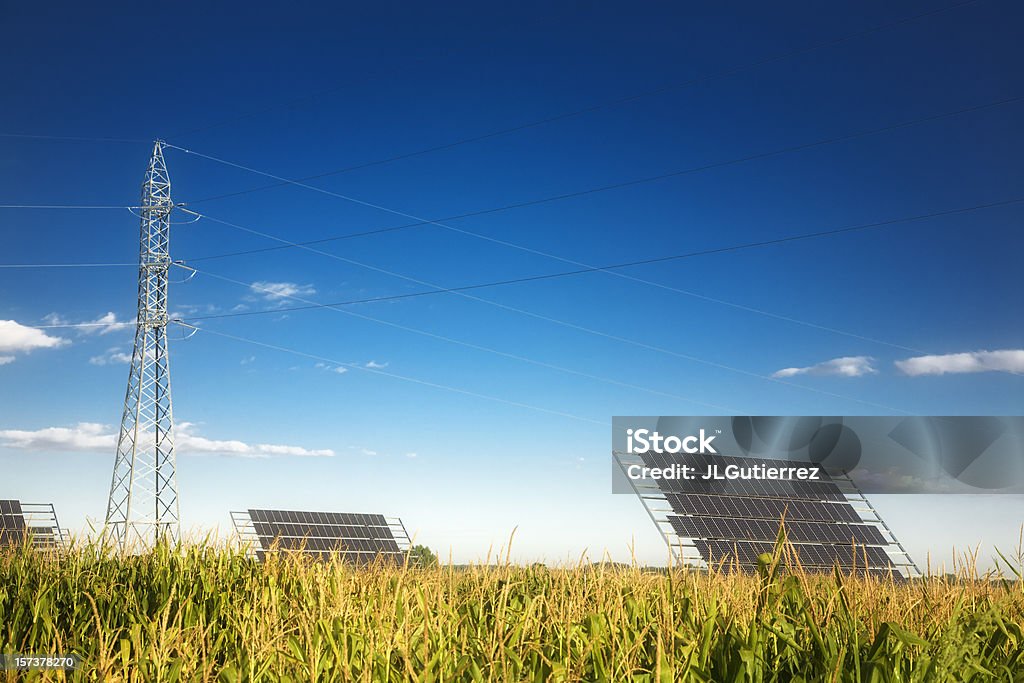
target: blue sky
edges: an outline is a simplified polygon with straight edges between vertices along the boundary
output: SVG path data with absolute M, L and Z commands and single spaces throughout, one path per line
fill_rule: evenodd
M 0 136 L 0 204 L 133 205 L 154 137 L 195 152 L 166 149 L 173 197 L 210 218 L 173 227 L 172 254 L 199 269 L 193 281 L 172 286 L 171 309 L 186 317 L 410 293 L 431 284 L 452 287 L 575 269 L 543 253 L 590 265 L 604 265 L 1022 199 L 1022 100 L 992 104 L 1024 95 L 1018 39 L 1023 10 L 1008 1 L 980 0 L 843 41 L 837 39 L 946 6 L 940 3 L 736 4 L 714 8 L 653 3 L 638 7 L 549 5 L 412 7 L 400 3 L 236 12 L 217 8 L 3 8 L 0 53 L 5 63 L 0 134 L 139 140 L 135 143 Z M 361 318 L 331 309 L 206 320 L 203 331 L 171 348 L 176 420 L 188 424 L 178 467 L 185 525 L 227 531 L 229 510 L 263 506 L 381 512 L 402 516 L 420 540 L 459 560 L 479 559 L 518 527 L 513 555 L 524 560 L 627 554 L 631 541 L 643 561 L 663 561 L 666 550 L 637 500 L 609 494 L 610 416 L 692 414 L 1019 414 L 1024 406 L 1020 202 L 881 228 L 620 270 L 645 282 L 599 273 L 450 294 L 347 307 Z M 22 326 L 133 319 L 136 271 L 133 267 L 0 270 L 0 320 L 12 321 L 0 341 L 0 484 L 0 496 L 56 503 L 63 519 L 76 530 L 103 515 L 114 451 L 103 444 L 119 420 L 132 333 L 126 328 L 53 328 L 26 334 Z M 0 210 L 4 263 L 131 263 L 137 258 L 138 220 L 126 210 Z M 1007 496 L 980 499 L 886 498 L 877 505 L 920 563 L 975 544 L 1008 548 L 1016 542 L 1024 500 Z M 198 153 L 287 178 L 308 177 L 519 126 L 661 88 L 659 92 L 486 139 L 308 182 L 329 192 L 482 235 L 488 240 L 433 225 L 316 245 L 338 259 L 298 248 L 201 262 L 192 259 L 276 244 L 219 220 L 294 242 L 405 224 L 403 216 L 292 185 L 203 203 L 201 199 L 273 182 Z M 897 129 L 617 189 L 458 220 L 443 218 L 714 164 L 973 108 Z M 819 49 L 739 70 L 771 56 L 832 42 Z M 325 455 L 268 455 L 264 443 Z M 293 349 L 289 354 L 215 333 Z

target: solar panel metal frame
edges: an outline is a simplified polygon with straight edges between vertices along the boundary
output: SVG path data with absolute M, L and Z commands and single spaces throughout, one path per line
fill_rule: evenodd
M 712 489 L 702 480 L 663 479 L 647 481 L 627 479 L 661 534 L 676 561 L 696 567 L 724 566 L 750 570 L 757 565 L 757 556 L 774 548 L 781 512 L 785 513 L 788 546 L 806 569 L 829 570 L 838 564 L 841 569 L 900 577 L 920 575 L 920 571 L 872 505 L 848 477 L 823 474 L 824 482 L 801 481 L 799 486 L 784 486 L 793 482 L 716 481 Z M 613 457 L 625 475 L 630 464 L 656 468 L 685 463 L 702 471 L 709 464 L 745 466 L 805 467 L 810 463 L 767 458 L 651 453 L 627 454 L 613 450 Z M 770 523 L 775 521 L 774 534 L 769 536 Z

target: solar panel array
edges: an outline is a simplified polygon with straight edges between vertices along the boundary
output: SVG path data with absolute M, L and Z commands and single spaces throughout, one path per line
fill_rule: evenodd
M 383 515 L 371 514 L 249 509 L 248 514 L 260 546 L 256 557 L 264 560 L 266 551 L 274 549 L 296 552 L 321 559 L 336 557 L 348 563 L 365 564 L 378 560 L 402 561 L 404 554 L 387 519 Z
M 28 539 L 34 548 L 49 548 L 61 546 L 65 541 L 64 533 L 60 529 L 52 504 L 43 504 L 23 503 L 17 500 L 0 500 L 0 546 L 20 545 Z
M 666 520 L 677 536 L 689 540 L 706 563 L 748 569 L 756 567 L 759 554 L 772 553 L 783 518 L 787 540 L 800 564 L 806 569 L 822 571 L 838 567 L 848 570 L 898 574 L 898 569 L 886 549 L 893 543 L 883 533 L 884 527 L 863 519 L 840 487 L 822 468 L 819 472 L 820 481 L 747 479 L 705 480 L 698 478 L 712 465 L 717 465 L 720 473 L 730 464 L 742 468 L 762 467 L 808 467 L 814 463 L 760 458 L 696 454 L 672 454 L 648 452 L 638 455 L 644 466 L 658 469 L 686 464 L 699 474 L 695 479 L 652 479 L 672 509 Z

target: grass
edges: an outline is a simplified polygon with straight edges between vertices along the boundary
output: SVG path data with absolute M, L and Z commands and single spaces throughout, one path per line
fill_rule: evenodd
M 1011 580 L 994 580 L 962 567 L 958 575 L 901 582 L 839 575 L 810 575 L 786 564 L 782 545 L 754 576 L 683 570 L 656 571 L 591 564 L 559 569 L 511 566 L 415 569 L 381 566 L 362 569 L 276 557 L 261 565 L 233 548 L 198 542 L 125 558 L 88 544 L 60 553 L 41 553 L 22 548 L 0 552 L 0 652 L 42 654 L 75 652 L 85 660 L 81 668 L 66 675 L 71 680 L 122 681 L 794 681 L 1024 681 L 1024 594 L 1018 565 Z M 0 680 L 64 680 L 64 672 L 0 673 Z

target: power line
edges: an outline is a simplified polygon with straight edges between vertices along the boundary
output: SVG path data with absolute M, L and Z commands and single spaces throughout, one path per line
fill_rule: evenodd
M 815 232 L 682 253 L 601 266 L 458 286 L 441 288 L 401 294 L 380 296 L 321 304 L 207 315 L 187 318 L 187 322 L 309 310 L 324 307 L 331 307 L 399 300 L 446 293 L 450 293 L 555 279 L 596 272 L 648 265 L 702 256 L 733 252 L 753 248 L 776 245 L 886 227 L 906 223 L 1009 205 L 1024 202 L 1024 197 L 958 208 Z M 871 338 L 788 318 L 783 318 L 791 321 L 893 347 L 916 352 L 921 350 Z M 759 312 L 776 317 L 774 313 Z
M 17 204 L 0 204 L 0 209 L 65 209 L 88 210 L 110 210 L 115 209 L 122 210 L 126 209 L 129 210 L 141 208 L 141 207 L 118 205 L 39 205 Z
M 474 343 L 442 335 L 386 320 L 376 318 L 337 307 L 328 305 L 322 307 L 361 319 L 448 343 L 514 360 L 612 385 L 672 398 L 699 405 L 736 414 L 736 409 L 701 401 L 677 394 L 617 380 L 580 371 Z M 204 271 L 205 275 L 243 287 L 301 302 L 314 303 L 309 300 L 296 295 L 283 295 L 270 289 L 224 276 Z M 193 318 L 180 321 L 187 324 Z
M 197 331 L 246 343 L 277 351 L 352 369 L 363 371 L 433 388 L 460 394 L 474 398 L 490 401 L 603 426 L 608 426 L 609 423 L 561 411 L 550 409 L 535 405 L 480 393 L 431 381 L 415 378 L 357 364 L 343 362 L 327 357 L 218 331 L 190 326 Z
M 840 399 L 848 400 L 900 413 L 911 414 L 904 411 L 881 404 L 863 400 L 794 383 L 693 356 L 598 331 L 524 310 L 497 304 L 502 308 L 520 312 L 568 327 L 618 341 L 624 342 L 698 363 L 740 374 L 810 391 Z M 404 330 L 428 336 L 459 345 L 472 347 L 489 352 L 575 374 L 579 374 L 603 381 L 607 380 L 575 371 L 532 360 L 469 343 L 363 315 L 342 308 L 326 307 L 332 310 Z M 252 289 L 252 284 L 208 272 L 206 275 Z M 311 303 L 302 297 L 274 292 L 283 298 Z M 711 408 L 722 409 L 735 414 L 735 409 L 710 404 Z M 465 295 L 461 295 L 486 303 L 495 303 L 487 300 Z M 702 403 L 692 399 L 676 396 L 689 402 Z M 633 388 L 641 388 L 634 385 L 629 385 Z M 619 384 L 614 379 L 611 383 Z
M 457 232 L 525 251 L 575 265 L 582 266 L 584 272 L 607 272 L 613 275 L 664 289 L 742 309 L 804 325 L 872 341 L 880 341 L 830 328 L 783 316 L 722 300 L 716 299 L 692 292 L 645 280 L 620 273 L 613 272 L 611 268 L 594 266 L 540 251 L 505 241 L 446 225 L 437 221 L 423 220 L 409 214 L 359 200 L 339 194 L 299 183 L 293 183 L 298 185 L 344 199 L 408 217 L 417 219 L 420 224 L 433 224 Z M 271 174 L 203 154 L 194 152 L 172 145 L 167 145 L 186 152 L 204 157 L 208 159 L 270 177 L 280 178 Z M 1021 99 L 1020 97 L 1001 100 L 996 102 L 929 117 L 924 120 L 930 120 L 957 113 L 961 113 L 999 104 L 1003 104 Z M 210 219 L 236 228 L 245 229 L 241 226 L 210 217 Z M 302 246 L 298 243 L 290 242 L 286 240 L 279 240 L 289 247 Z M 603 188 L 599 188 L 584 192 L 601 191 L 614 186 L 607 186 Z M 901 127 L 910 124 L 905 123 L 885 128 Z M 893 346 L 906 349 L 908 348 L 903 346 L 881 342 Z M 851 136 L 842 136 L 846 138 L 865 134 L 867 133 L 858 133 Z M 203 215 L 186 209 L 190 213 L 197 216 Z M 200 259 L 194 259 L 194 261 L 203 260 L 216 257 L 205 257 Z M 824 144 L 822 140 L 808 145 Z M 266 235 L 257 231 L 247 230 L 256 234 Z M 311 250 L 317 253 L 326 253 L 315 250 Z M 877 129 L 871 132 L 878 132 L 882 129 Z M 626 184 L 635 184 L 635 180 Z M 613 187 L 619 187 L 624 184 L 619 184 Z M 561 199 L 568 195 L 560 195 Z M 736 163 L 734 161 L 721 163 Z M 679 175 L 678 172 L 671 175 Z M 578 196 L 579 192 L 573 194 Z M 437 289 L 446 289 L 441 287 Z M 543 200 L 535 200 L 535 202 Z
M 133 327 L 137 324 L 134 320 L 130 322 L 102 322 L 80 323 L 62 323 L 38 325 L 29 325 L 28 327 L 40 329 L 86 328 L 101 327 L 106 328 Z
M 37 263 L 33 264 L 0 264 L 0 269 L 22 269 L 45 268 L 87 268 L 110 267 L 134 267 L 139 265 L 136 263 Z
M 322 308 L 392 301 L 441 294 L 550 280 L 596 272 L 648 265 L 703 256 L 734 252 L 742 250 L 833 236 L 946 216 L 1011 205 L 1024 202 L 1024 198 L 1015 198 L 996 202 L 992 202 L 839 228 L 732 245 L 600 266 L 450 287 L 438 288 L 423 291 L 282 308 L 275 308 L 187 317 L 182 320 L 188 322 L 269 314 L 277 314 Z M 921 350 L 806 322 L 762 311 L 757 311 L 763 314 L 837 333 L 905 350 L 917 352 Z M 101 267 L 136 267 L 136 263 L 83 263 L 79 264 L 0 264 L 0 268 Z M 212 221 L 224 223 L 218 219 L 207 217 Z
M 833 328 L 828 327 L 725 300 L 718 299 L 694 292 L 640 279 L 630 276 L 625 276 L 610 269 L 598 267 L 589 267 L 586 269 L 595 272 L 603 272 L 659 287 L 670 291 L 777 319 L 865 341 L 869 341 L 905 350 L 918 351 L 912 348 Z M 461 288 L 446 288 L 442 286 L 338 255 L 303 246 L 303 249 L 354 265 L 436 289 L 501 307 L 505 305 L 465 294 Z M 284 242 L 288 241 L 281 238 L 234 223 L 202 214 L 206 219 L 244 231 Z
M 429 295 L 494 287 L 554 279 L 589 273 L 647 265 L 702 256 L 719 254 L 766 246 L 770 246 L 843 234 L 940 217 L 1011 205 L 1024 202 L 1023 197 L 897 218 L 827 230 L 819 231 L 676 254 L 560 272 L 534 275 L 467 285 L 394 295 L 387 295 L 321 305 L 350 305 L 419 297 Z M 137 263 L 72 263 L 36 264 L 0 264 L 0 268 L 15 269 L 97 267 L 136 267 Z M 202 320 L 306 310 L 318 306 L 304 306 L 283 309 L 279 308 L 187 318 L 189 320 Z M 211 256 L 183 260 L 184 263 L 209 260 L 220 257 Z M 220 223 L 233 225 L 204 214 L 198 216 Z M 291 244 L 266 249 L 293 248 Z M 305 246 L 312 242 L 297 242 L 296 245 Z M 917 350 L 901 346 L 906 350 Z
M 662 86 L 598 103 L 582 108 L 546 117 L 507 128 L 373 161 L 350 166 L 344 168 L 303 177 L 301 181 L 313 180 L 389 163 L 473 143 L 579 116 L 665 92 L 685 88 L 741 73 L 761 66 L 843 43 L 872 34 L 975 3 L 980 0 L 967 0 L 872 27 L 867 29 L 826 41 L 769 56 L 746 64 L 717 71 L 684 81 Z M 206 202 L 279 187 L 290 183 L 282 181 L 277 183 L 201 199 L 192 203 Z
M 694 362 L 779 384 L 790 386 L 833 397 L 848 400 L 899 413 L 910 413 L 884 405 L 785 381 L 774 377 L 763 375 L 724 364 L 685 354 L 635 340 L 611 334 L 542 314 L 461 292 L 451 292 L 457 296 L 589 334 L 680 358 Z M 308 247 L 300 248 L 344 262 L 429 287 L 442 288 L 437 284 L 319 250 Z M 248 232 L 283 242 L 288 240 L 243 226 L 204 215 L 205 218 Z M 293 296 L 280 295 L 284 298 L 299 299 Z M 205 271 L 207 275 L 211 275 L 210 271 Z
M 423 291 L 325 303 L 312 303 L 308 305 L 186 317 L 184 321 L 189 322 L 269 314 L 275 314 L 423 297 L 438 294 L 462 292 L 494 287 L 549 280 L 596 272 L 647 265 L 708 255 L 733 252 L 747 249 L 826 237 L 991 208 L 1024 202 L 1024 197 L 994 202 L 834 229 L 696 251 L 588 268 L 493 281 L 453 287 L 437 288 Z M 693 293 L 693 295 L 790 322 L 903 350 L 925 353 L 919 349 L 800 320 Z M 136 266 L 132 263 L 114 264 L 0 264 L 0 268 Z
M 325 305 L 349 305 L 396 300 L 450 292 L 464 291 L 554 279 L 595 272 L 655 264 L 677 260 L 826 237 L 958 214 L 1011 205 L 1024 202 L 1024 197 L 998 201 L 838 228 L 682 253 L 567 271 L 527 276 L 467 285 L 434 289 L 425 291 L 344 301 Z M 75 263 L 37 264 L 0 264 L 0 268 L 13 269 L 96 267 L 136 267 L 137 263 Z M 201 320 L 306 310 L 317 306 L 302 306 L 284 309 L 279 308 L 188 318 L 188 320 Z M 185 259 L 182 263 L 190 263 L 226 257 L 222 255 Z M 293 248 L 292 244 L 265 248 L 271 250 Z M 202 214 L 197 215 L 221 223 L 225 222 Z M 302 247 L 317 242 L 295 242 Z
M 453 221 L 579 197 L 723 167 L 833 143 L 885 132 L 957 115 L 1017 102 L 1024 97 L 1017 96 L 962 109 L 946 112 L 888 126 L 821 140 L 762 153 L 608 185 L 449 216 L 434 220 L 416 218 L 414 222 L 399 225 L 300 242 L 193 258 L 192 262 L 234 257 L 311 245 L 405 230 L 425 225 L 434 225 L 489 241 L 504 242 L 474 232 L 445 225 L 440 221 Z M 141 208 L 136 206 L 98 205 L 52 205 L 0 204 L 0 209 L 43 209 L 100 210 L 123 209 L 131 210 Z M 282 179 L 284 184 L 291 184 L 400 215 L 412 217 L 407 214 L 357 200 L 353 198 L 300 182 Z M 182 148 L 168 143 L 168 147 L 257 174 L 274 178 L 278 176 Z
M 604 268 L 515 243 L 457 227 L 438 221 L 421 218 L 412 214 L 299 182 L 288 181 L 298 186 L 361 205 L 391 213 L 478 239 L 587 269 L 594 269 L 612 276 L 739 309 L 810 327 L 870 341 L 878 341 L 863 336 L 827 327 L 716 298 Z M 910 125 L 905 122 L 869 131 L 864 131 L 777 151 L 701 167 L 698 170 L 764 157 L 795 149 L 802 149 L 842 139 L 848 139 Z M 186 153 L 196 155 L 221 164 L 280 180 L 287 180 L 273 174 L 215 157 L 172 145 L 167 145 Z M 916 123 L 1016 101 L 1024 98 L 1020 96 L 931 116 L 910 123 Z M 203 215 L 212 220 L 256 234 L 266 236 L 262 233 L 187 209 L 182 210 L 197 216 Z M 561 196 L 561 198 L 635 184 L 642 181 L 631 181 L 612 186 Z M 281 243 L 300 246 L 293 241 L 273 238 Z M 418 283 L 442 289 L 443 287 L 413 279 Z M 672 176 L 693 172 L 694 168 L 685 171 L 668 174 Z M 885 344 L 906 349 L 903 345 Z M 313 249 L 314 253 L 328 253 Z
M 811 142 L 665 173 L 531 200 L 434 219 L 424 219 L 366 202 L 338 193 L 306 184 L 300 181 L 288 181 L 284 184 L 291 184 L 331 196 L 409 218 L 413 218 L 415 222 L 283 245 L 231 252 L 189 259 L 193 262 L 233 257 L 310 245 L 400 231 L 426 225 L 433 225 L 485 240 L 503 243 L 497 239 L 467 230 L 449 226 L 445 222 L 502 212 L 624 188 L 734 165 L 895 130 L 945 118 L 1020 101 L 1024 96 L 1017 96 L 966 108 L 949 111 L 882 127 L 823 139 Z M 168 144 L 172 148 L 245 171 L 274 178 L 280 177 L 259 170 Z M 200 202 L 188 202 L 192 205 Z

